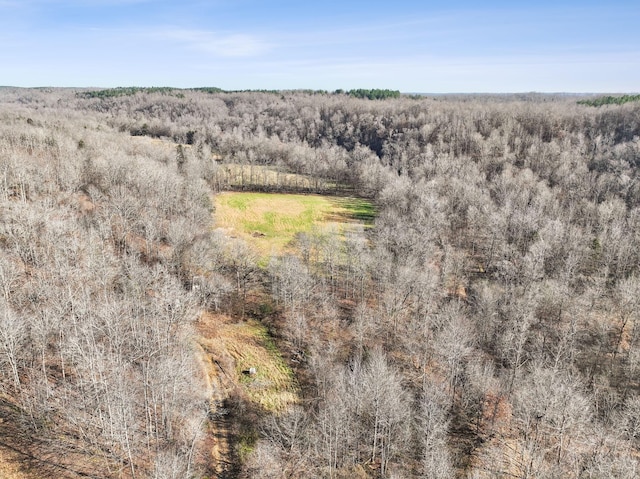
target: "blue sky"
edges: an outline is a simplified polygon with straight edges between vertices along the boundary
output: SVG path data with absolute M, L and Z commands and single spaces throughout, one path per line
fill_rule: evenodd
M 389 88 L 409 92 L 640 92 L 640 1 L 474 1 L 350 0 L 313 2 L 277 0 L 0 0 L 0 85 L 29 86 L 216 86 L 228 89 L 286 89 Z

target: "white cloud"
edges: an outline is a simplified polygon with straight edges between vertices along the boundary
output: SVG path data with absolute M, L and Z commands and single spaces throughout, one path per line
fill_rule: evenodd
M 176 41 L 191 49 L 223 57 L 249 57 L 261 54 L 271 49 L 272 45 L 252 35 L 246 34 L 217 34 L 213 32 L 197 30 L 175 29 L 162 31 L 155 34 L 166 39 Z

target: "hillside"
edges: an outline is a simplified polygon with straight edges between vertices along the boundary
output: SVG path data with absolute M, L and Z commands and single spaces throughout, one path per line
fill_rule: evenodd
M 593 108 L 570 97 L 395 97 L 374 100 L 320 92 L 235 92 L 158 89 L 89 96 L 83 89 L 0 89 L 0 474 L 12 479 L 59 478 L 355 478 L 636 478 L 639 470 L 640 274 L 640 106 L 636 101 Z

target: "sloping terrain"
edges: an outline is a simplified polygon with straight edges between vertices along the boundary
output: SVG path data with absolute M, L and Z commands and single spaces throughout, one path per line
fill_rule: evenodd
M 98 477 L 107 479 L 316 477 L 323 478 L 593 478 L 636 479 L 639 470 L 640 364 L 640 204 L 640 105 L 634 102 L 593 107 L 576 104 L 575 98 L 553 95 L 418 97 L 373 101 L 333 94 L 185 91 L 180 96 L 132 88 L 115 97 L 85 96 L 72 90 L 2 88 L 0 92 L 0 450 L 4 472 L 26 479 Z M 215 205 L 215 193 L 226 187 L 234 189 L 235 201 Z M 309 193 L 299 196 L 271 196 L 272 205 L 256 191 Z M 335 196 L 342 191 L 371 201 Z

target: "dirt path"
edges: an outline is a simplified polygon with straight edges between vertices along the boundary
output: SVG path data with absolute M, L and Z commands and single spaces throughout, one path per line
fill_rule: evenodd
M 238 468 L 238 458 L 233 446 L 233 436 L 232 419 L 229 413 L 229 403 L 230 392 L 234 389 L 233 364 L 224 349 L 220 347 L 218 335 L 218 321 L 216 317 L 208 313 L 203 313 L 198 324 L 198 331 L 200 335 L 198 342 L 201 348 L 201 360 L 208 384 L 210 395 L 210 406 L 209 423 L 211 435 L 208 445 L 210 453 L 208 461 L 210 470 L 220 479 L 232 479 L 237 476 Z
M 212 370 L 218 369 L 218 375 L 214 374 L 210 377 L 212 391 L 211 400 L 211 410 L 210 421 L 213 439 L 213 444 L 211 450 L 211 461 L 217 477 L 221 479 L 229 479 L 236 476 L 237 464 L 231 441 L 231 425 L 227 406 L 228 392 L 224 385 L 225 372 L 217 361 L 212 358 L 209 358 L 213 364 Z

